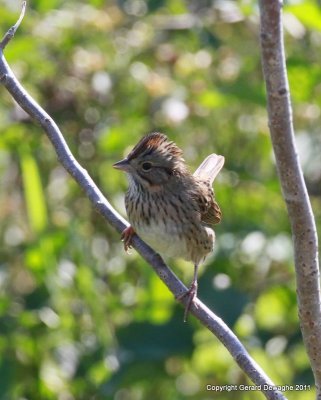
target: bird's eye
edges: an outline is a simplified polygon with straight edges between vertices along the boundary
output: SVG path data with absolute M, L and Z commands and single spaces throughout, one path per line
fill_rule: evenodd
M 142 165 L 142 169 L 145 171 L 149 171 L 151 169 L 152 165 L 152 163 L 150 162 L 144 162 Z

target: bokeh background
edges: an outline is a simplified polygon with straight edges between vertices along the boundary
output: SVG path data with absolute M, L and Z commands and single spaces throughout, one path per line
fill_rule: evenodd
M 127 184 L 125 176 L 111 167 L 146 133 L 157 130 L 164 132 L 181 147 L 192 170 L 212 151 L 226 156 L 226 165 L 215 184 L 216 195 L 223 213 L 222 223 L 216 227 L 217 243 L 215 251 L 200 272 L 199 297 L 227 322 L 268 375 L 279 385 L 292 384 L 311 385 L 311 389 L 288 392 L 290 399 L 306 400 L 314 398 L 313 380 L 300 333 L 297 311 L 293 254 L 289 224 L 277 177 L 267 125 L 265 91 L 260 62 L 258 5 L 256 1 L 198 0 L 89 0 L 85 1 L 29 0 L 25 18 L 14 39 L 6 49 L 6 57 L 20 81 L 57 122 L 74 154 L 118 211 L 124 213 L 123 199 Z M 149 266 L 134 252 L 125 255 L 118 235 L 95 211 L 82 191 L 62 168 L 45 134 L 13 101 L 5 89 L 1 87 L 0 108 L 0 399 L 21 400 L 48 399 L 69 400 L 96 399 L 134 400 L 149 399 L 264 399 L 260 392 L 208 392 L 205 385 L 250 384 L 222 344 L 192 317 L 184 325 L 183 310 Z M 284 26 L 288 71 L 291 88 L 298 148 L 319 230 L 321 226 L 321 112 L 321 2 L 310 0 L 286 1 L 284 12 Z M 20 0 L 0 0 L 0 25 L 1 35 L 15 22 L 20 11 Z M 179 277 L 188 285 L 192 276 L 192 264 L 174 259 L 170 264 Z

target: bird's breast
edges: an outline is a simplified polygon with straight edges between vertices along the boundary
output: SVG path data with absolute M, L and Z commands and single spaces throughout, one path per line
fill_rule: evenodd
M 213 230 L 203 224 L 194 209 L 189 208 L 187 203 L 182 203 L 179 190 L 176 197 L 172 197 L 140 191 L 135 193 L 132 191 L 126 195 L 126 207 L 129 220 L 134 229 L 141 238 L 152 248 L 163 256 L 168 257 L 180 258 L 197 263 L 201 262 L 213 249 L 215 235 Z

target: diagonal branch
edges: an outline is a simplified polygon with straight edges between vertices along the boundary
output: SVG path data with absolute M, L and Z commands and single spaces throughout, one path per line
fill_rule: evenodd
M 77 161 L 72 154 L 59 129 L 54 121 L 24 89 L 14 75 L 3 55 L 3 49 L 9 42 L 23 17 L 24 8 L 18 21 L 0 43 L 0 81 L 20 106 L 30 115 L 33 120 L 41 125 L 52 144 L 61 163 L 84 191 L 94 206 L 106 220 L 120 233 L 128 224 L 112 207 L 95 184 L 87 172 Z M 190 311 L 199 321 L 215 335 L 228 350 L 243 371 L 264 394 L 267 399 L 274 400 L 286 400 L 285 396 L 279 392 L 273 383 L 250 356 L 243 345 L 223 321 L 204 305 L 200 300 L 196 299 Z M 177 299 L 187 289 L 160 257 L 138 237 L 134 236 L 133 245 L 138 252 L 150 265 Z M 188 300 L 184 297 L 179 300 L 184 306 Z
M 311 364 L 317 389 L 317 398 L 321 400 L 321 318 L 318 249 L 318 240 L 315 222 L 312 210 L 299 161 L 295 144 L 294 133 L 292 121 L 292 113 L 283 44 L 282 17 L 282 2 L 278 0 L 260 0 L 261 16 L 261 41 L 263 70 L 266 83 L 270 132 L 279 176 L 285 201 L 287 206 L 293 236 L 299 315 L 303 338 Z

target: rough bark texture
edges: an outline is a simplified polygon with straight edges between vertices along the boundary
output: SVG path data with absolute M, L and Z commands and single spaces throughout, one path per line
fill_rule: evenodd
M 292 112 L 283 45 L 282 16 L 282 3 L 278 0 L 260 0 L 261 16 L 261 36 L 262 62 L 267 91 L 269 125 L 276 162 L 284 199 L 286 203 L 292 230 L 293 238 L 299 314 L 300 322 L 303 338 L 313 371 L 317 390 L 317 398 L 321 400 L 321 320 L 319 270 L 318 251 L 318 240 L 314 218 L 298 157 L 295 144 L 292 117 Z

